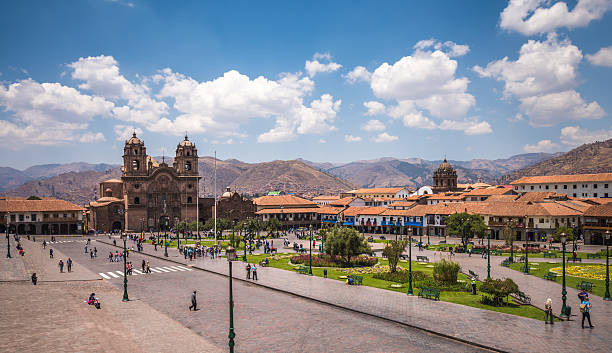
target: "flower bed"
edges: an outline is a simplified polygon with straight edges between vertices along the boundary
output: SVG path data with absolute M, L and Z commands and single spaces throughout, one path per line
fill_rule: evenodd
M 344 265 L 341 259 L 332 257 L 332 256 L 326 254 L 324 255 L 316 255 L 312 256 L 312 265 L 315 267 L 343 267 Z M 378 258 L 367 256 L 362 255 L 351 258 L 351 264 L 356 267 L 360 267 L 373 266 L 378 262 Z M 309 255 L 296 255 L 291 257 L 290 261 L 294 264 L 308 264 L 310 260 Z
M 606 270 L 605 265 L 577 265 L 573 266 L 566 266 L 566 274 L 571 276 L 584 278 L 586 279 L 605 280 L 605 276 Z M 562 275 L 562 267 L 556 267 L 549 270 L 550 271 Z

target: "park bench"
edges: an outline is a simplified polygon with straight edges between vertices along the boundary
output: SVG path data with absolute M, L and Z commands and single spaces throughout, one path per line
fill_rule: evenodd
M 478 274 L 477 274 L 471 270 L 468 271 L 470 276 L 471 277 L 476 280 L 478 279 Z
M 572 257 L 568 257 L 566 260 L 566 262 L 570 262 L 570 261 L 575 263 L 576 262 L 582 262 L 582 259 L 578 257 L 574 258 Z
M 475 254 L 482 254 L 485 249 L 483 248 L 472 248 L 472 253 Z
M 444 241 L 439 241 L 439 244 L 446 244 L 446 243 L 445 239 Z
M 520 256 L 516 262 L 522 263 L 525 262 L 525 256 L 521 256 L 521 258 Z
M 502 252 L 498 250 L 494 250 L 490 252 L 492 253 L 490 254 L 498 256 L 502 256 Z
M 427 256 L 423 256 L 417 255 L 417 261 L 429 262 L 429 260 Z
M 270 249 L 270 254 L 276 254 L 277 252 L 277 248 L 274 247 Z
M 408 255 L 402 254 L 399 256 L 401 260 L 407 260 L 409 259 Z
M 550 246 L 549 249 L 552 250 L 560 250 L 560 248 L 556 246 Z
M 544 258 L 556 258 L 557 256 L 557 254 L 552 252 L 547 252 L 543 254 Z
M 505 267 L 509 267 L 511 263 L 509 259 L 506 259 L 502 261 L 501 264 L 501 265 Z
M 581 282 L 578 286 L 579 289 L 584 290 L 588 292 L 592 291 L 594 285 L 592 282 L 586 281 L 581 281 Z
M 362 285 L 363 277 L 364 276 L 354 275 L 349 275 L 348 278 L 351 278 L 353 280 L 352 283 L 354 285 Z
M 516 301 L 521 304 L 528 305 L 531 303 L 531 298 L 523 292 L 519 291 L 515 294 L 511 296 L 516 300 L 514 301 Z
M 548 280 L 555 281 L 558 275 L 558 274 L 553 272 L 549 272 L 543 277 Z
M 303 274 L 308 274 L 309 272 L 309 270 L 307 266 L 304 266 L 302 265 L 297 268 L 297 272 Z
M 425 298 L 439 300 L 440 292 L 440 290 L 436 288 L 426 287 L 422 287 L 419 292 L 418 295 L 419 297 L 423 297 Z
M 597 253 L 589 253 L 585 256 L 587 256 L 587 259 L 601 258 L 601 254 Z

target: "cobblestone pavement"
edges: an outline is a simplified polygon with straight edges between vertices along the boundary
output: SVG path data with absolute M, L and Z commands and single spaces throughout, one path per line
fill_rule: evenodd
M 262 287 L 251 283 L 234 280 L 236 352 L 420 352 L 425 351 L 448 352 L 464 352 L 483 351 L 479 348 L 368 315 L 361 314 Z M 228 323 L 228 281 L 226 277 L 203 271 L 188 271 L 147 275 L 130 276 L 128 284 L 130 299 L 146 303 L 208 339 L 218 347 L 227 347 Z M 193 289 L 197 290 L 200 310 L 193 312 L 188 310 L 189 297 Z M 176 264 L 147 256 L 152 265 L 166 267 L 177 266 Z M 103 262 L 83 262 L 85 266 L 96 272 L 108 265 Z M 69 255 L 78 252 L 78 248 L 70 244 L 61 245 L 63 252 Z M 102 282 L 122 287 L 122 278 L 112 278 Z M 129 256 L 134 261 L 140 261 L 142 255 L 135 253 Z M 215 263 L 227 269 L 228 263 L 217 259 Z M 98 249 L 108 250 L 102 243 L 98 242 Z M 240 264 L 234 264 L 234 270 L 239 271 Z M 175 248 L 171 255 L 178 258 Z
M 435 301 L 409 296 L 401 293 L 362 286 L 347 286 L 339 281 L 306 276 L 291 272 L 273 268 L 259 268 L 260 278 L 257 284 L 338 306 L 392 320 L 464 340 L 506 351 L 534 352 L 548 352 L 552 346 L 556 352 L 572 352 L 588 347 L 590 351 L 607 351 L 612 342 L 604 323 L 602 329 L 582 330 L 578 321 L 556 323 L 552 328 L 541 321 L 444 302 Z M 227 274 L 227 263 L 223 260 L 202 259 L 189 263 L 174 249 L 168 252 L 171 260 L 221 274 Z M 524 286 L 528 288 L 537 288 L 542 280 L 529 275 L 528 279 L 536 282 Z M 238 265 L 235 272 L 237 278 L 245 278 L 244 266 Z M 163 252 L 154 252 L 150 246 L 146 246 L 144 251 L 156 256 L 163 255 Z M 594 304 L 593 312 L 607 310 L 601 308 L 604 304 Z M 605 320 L 610 321 L 609 315 L 607 319 L 603 317 L 596 324 Z M 568 295 L 571 304 L 571 298 L 576 298 L 573 293 Z M 555 304 L 560 305 L 557 299 Z

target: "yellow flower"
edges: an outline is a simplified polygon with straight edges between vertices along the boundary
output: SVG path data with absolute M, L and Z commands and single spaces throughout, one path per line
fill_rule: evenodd
M 584 278 L 588 279 L 605 280 L 605 274 L 606 270 L 605 265 L 577 265 L 573 266 L 567 266 L 565 272 L 571 276 Z M 558 274 L 562 274 L 562 267 L 556 267 L 550 269 L 550 271 Z

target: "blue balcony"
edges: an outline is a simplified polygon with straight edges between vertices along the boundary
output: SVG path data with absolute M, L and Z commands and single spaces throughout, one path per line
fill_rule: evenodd
M 348 226 L 353 226 L 354 224 L 354 222 L 350 221 L 351 222 L 347 221 L 343 223 L 343 225 Z

